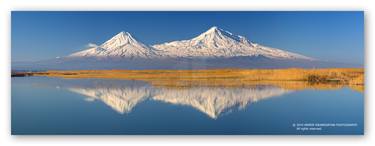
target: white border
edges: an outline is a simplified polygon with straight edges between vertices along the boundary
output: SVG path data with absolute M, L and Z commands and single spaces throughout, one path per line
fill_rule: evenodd
M 126 145 L 130 144 L 169 145 L 194 145 L 198 144 L 233 145 L 246 145 L 255 144 L 300 146 L 301 144 L 314 146 L 323 144 L 343 146 L 352 145 L 374 145 L 375 141 L 372 123 L 374 123 L 374 102 L 371 90 L 374 90 L 372 83 L 374 82 L 370 75 L 375 73 L 374 68 L 374 56 L 371 45 L 374 40 L 371 36 L 375 32 L 371 28 L 375 17 L 374 10 L 371 10 L 375 4 L 369 0 L 284 0 L 183 0 L 105 0 L 99 1 L 85 0 L 0 0 L 0 61 L 1 76 L 0 81 L 1 85 L 0 108 L 0 145 L 81 145 L 88 145 L 92 146 L 101 145 Z M 366 66 L 365 119 L 365 136 L 11 136 L 10 133 L 10 37 L 10 12 L 13 10 L 76 10 L 80 11 L 95 10 L 201 10 L 300 10 L 365 10 L 365 30 Z

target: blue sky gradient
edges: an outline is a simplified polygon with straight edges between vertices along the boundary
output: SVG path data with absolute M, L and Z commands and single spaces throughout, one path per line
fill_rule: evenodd
M 222 29 L 227 30 L 235 34 L 244 36 L 252 41 L 263 45 L 277 48 L 301 54 L 323 60 L 348 63 L 363 64 L 364 58 L 364 13 L 360 11 L 338 12 L 304 12 L 300 11 L 294 12 L 250 12 L 137 12 L 69 12 L 47 11 L 44 12 L 14 11 L 11 17 L 11 37 L 12 61 L 34 61 L 54 58 L 58 56 L 64 56 L 85 49 L 88 43 L 102 44 L 102 43 L 121 31 L 125 31 L 129 32 L 136 38 L 146 44 L 151 45 L 170 41 L 188 39 L 193 38 L 213 26 L 217 26 Z

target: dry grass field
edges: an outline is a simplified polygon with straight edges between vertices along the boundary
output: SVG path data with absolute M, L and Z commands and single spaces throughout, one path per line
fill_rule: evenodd
M 336 89 L 346 86 L 359 91 L 364 91 L 364 68 L 339 68 L 317 69 L 310 69 L 290 68 L 288 69 L 221 69 L 199 70 L 64 70 L 52 70 L 44 72 L 27 73 L 27 75 L 38 76 L 58 77 L 65 78 L 94 78 L 115 79 L 136 80 L 145 81 L 155 86 L 177 87 L 202 86 L 224 86 L 228 87 L 260 85 L 272 85 L 295 90 L 308 88 L 315 89 Z

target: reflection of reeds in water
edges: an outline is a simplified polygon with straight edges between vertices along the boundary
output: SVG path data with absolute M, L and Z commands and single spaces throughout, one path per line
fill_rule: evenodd
M 86 70 L 64 71 L 51 71 L 35 73 L 32 75 L 40 76 L 44 76 L 70 78 L 105 78 L 116 79 L 137 80 L 146 81 L 155 86 L 180 87 L 185 87 L 201 85 L 204 86 L 221 86 L 228 87 L 232 86 L 267 85 L 271 85 L 281 87 L 287 89 L 304 89 L 308 88 L 317 89 L 335 89 L 347 86 L 361 92 L 364 90 L 364 70 L 361 68 L 339 68 L 317 69 L 306 69 L 292 68 L 290 69 L 222 69 L 200 70 Z
M 226 81 L 213 81 L 215 82 L 207 81 L 167 81 L 163 80 L 165 81 L 151 81 L 151 84 L 155 86 L 176 87 L 183 88 L 187 87 L 202 86 L 217 86 L 222 87 L 220 86 L 229 87 L 249 86 L 262 85 L 268 85 L 275 86 L 286 89 L 294 90 L 313 89 L 328 90 L 333 89 L 337 89 L 341 88 L 345 86 L 344 84 L 334 83 L 311 83 L 304 81 L 251 81 L 247 82 L 241 81 L 231 81 L 231 84 Z M 354 86 L 352 87 L 358 87 L 356 86 L 358 85 Z

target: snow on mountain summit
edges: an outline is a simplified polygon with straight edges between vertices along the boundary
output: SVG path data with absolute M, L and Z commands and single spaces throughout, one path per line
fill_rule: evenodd
M 194 38 L 192 39 L 195 41 L 220 41 L 217 39 L 225 39 L 229 38 L 237 41 L 246 43 L 247 41 L 245 37 L 241 36 L 234 35 L 230 32 L 223 30 L 215 26 L 214 26 L 205 32 Z
M 116 57 L 133 58 L 137 57 L 142 58 L 149 58 L 154 57 L 156 53 L 155 52 L 156 50 L 136 40 L 130 33 L 122 31 L 110 39 L 99 46 L 94 46 L 88 49 L 78 52 L 69 55 L 69 57 Z

